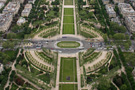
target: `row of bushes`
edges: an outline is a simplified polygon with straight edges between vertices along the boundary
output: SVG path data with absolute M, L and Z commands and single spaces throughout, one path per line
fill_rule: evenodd
M 127 72 L 127 77 L 131 85 L 132 89 L 133 90 L 135 90 L 135 84 L 134 79 L 132 73 L 133 68 L 132 68 L 128 66 L 122 51 L 120 47 L 118 47 L 119 55 L 120 58 L 123 63 L 123 64 L 125 68 L 126 74 Z
M 114 49 L 113 51 L 115 58 L 117 61 L 117 63 L 121 69 L 121 65 L 119 56 L 116 50 Z

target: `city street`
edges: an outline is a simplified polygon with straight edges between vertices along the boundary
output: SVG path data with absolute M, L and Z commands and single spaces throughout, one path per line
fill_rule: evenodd
M 90 48 L 103 49 L 104 49 L 105 45 L 104 46 L 104 42 L 90 42 L 85 40 L 81 40 L 77 38 L 71 37 L 66 37 L 62 38 L 58 38 L 57 40 L 29 40 L 28 44 L 29 43 L 30 44 L 31 42 L 31 45 L 27 46 L 24 46 L 25 49 L 38 49 L 43 48 L 50 49 L 54 51 L 58 51 L 60 53 L 68 53 L 72 54 L 70 53 L 75 53 L 86 50 Z M 74 48 L 59 48 L 55 46 L 57 42 L 59 42 L 60 41 L 77 41 L 81 43 L 82 45 L 82 47 Z M 22 45 L 24 45 L 23 42 Z

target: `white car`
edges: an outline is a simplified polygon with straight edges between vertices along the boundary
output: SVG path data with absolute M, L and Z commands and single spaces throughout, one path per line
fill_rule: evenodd
M 58 51 L 60 53 L 63 51 Z

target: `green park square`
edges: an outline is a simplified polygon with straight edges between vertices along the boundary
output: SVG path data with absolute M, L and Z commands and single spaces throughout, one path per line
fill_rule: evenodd
M 63 24 L 63 34 L 74 34 L 75 33 L 74 30 L 74 24 Z
M 64 8 L 64 15 L 73 15 L 73 8 Z
M 74 23 L 74 17 L 72 16 L 64 16 L 64 23 Z
M 59 86 L 59 90 L 77 90 L 78 86 L 77 88 L 77 84 L 60 84 Z
M 64 0 L 64 5 L 73 5 L 73 0 Z
M 76 82 L 77 81 L 77 77 L 76 66 L 76 58 L 75 57 L 71 58 L 71 57 L 66 58 L 62 57 L 61 59 L 60 72 L 60 82 Z

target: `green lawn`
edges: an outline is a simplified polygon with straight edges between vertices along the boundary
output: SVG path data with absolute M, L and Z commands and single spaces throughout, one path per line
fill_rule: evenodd
M 79 43 L 75 41 L 62 41 L 58 43 L 57 42 L 57 46 L 61 48 L 76 48 L 80 46 L 80 43 Z
M 60 73 L 60 82 L 76 82 L 77 81 L 77 77 L 76 66 L 76 58 L 75 57 L 73 58 L 61 58 L 61 62 Z M 64 88 L 63 90 L 65 90 Z M 69 88 L 68 90 L 70 90 Z
M 74 17 L 72 16 L 64 16 L 64 22 L 62 23 L 74 23 Z
M 75 84 L 60 84 L 59 86 L 59 90 L 77 90 L 77 85 Z
M 38 52 L 40 56 L 49 62 L 52 62 L 53 61 L 52 58 L 49 57 L 42 52 Z
M 63 24 L 63 34 L 74 34 L 75 33 L 74 30 L 74 24 Z
M 73 0 L 64 0 L 64 5 L 73 5 Z
M 64 14 L 63 27 L 63 34 L 74 34 L 75 33 L 74 30 L 74 22 L 73 9 L 71 8 L 65 8 L 64 10 Z M 65 1 L 69 2 L 70 0 L 69 1 L 67 0 Z
M 73 8 L 65 8 L 64 11 L 64 15 L 73 15 Z

